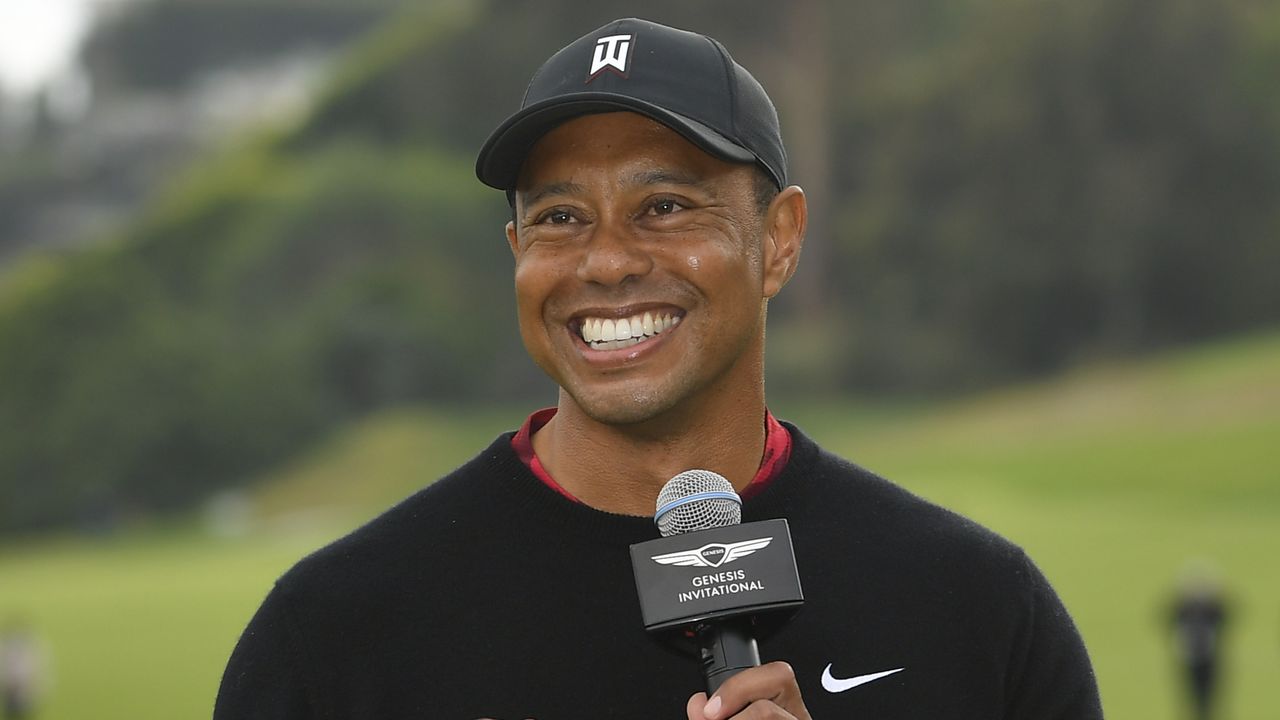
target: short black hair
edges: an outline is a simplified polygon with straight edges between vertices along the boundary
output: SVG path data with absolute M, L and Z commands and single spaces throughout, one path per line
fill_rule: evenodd
M 780 191 L 772 177 L 759 166 L 755 166 L 753 176 L 753 191 L 756 203 L 758 215 L 762 218 L 766 215 L 771 204 Z

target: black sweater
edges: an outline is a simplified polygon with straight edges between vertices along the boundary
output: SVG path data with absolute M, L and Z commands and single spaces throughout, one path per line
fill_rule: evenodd
M 642 627 L 628 552 L 629 544 L 658 537 L 650 519 L 609 514 L 573 502 L 541 483 L 514 454 L 508 433 L 468 463 L 358 530 L 301 561 L 278 581 L 244 633 L 225 671 L 214 720 L 249 718 L 480 718 L 558 720 L 574 718 L 682 719 L 687 698 L 703 688 L 698 662 L 678 644 L 647 635 Z M 789 622 L 761 633 L 762 660 L 786 660 L 794 667 L 808 708 L 815 718 L 1080 719 L 1102 717 L 1095 681 L 1081 638 L 1047 581 L 1016 545 L 823 450 L 790 425 L 794 453 L 782 474 L 744 506 L 744 521 L 788 518 L 807 603 Z M 821 678 L 828 673 L 838 679 L 903 668 L 891 675 L 839 693 L 824 690 Z

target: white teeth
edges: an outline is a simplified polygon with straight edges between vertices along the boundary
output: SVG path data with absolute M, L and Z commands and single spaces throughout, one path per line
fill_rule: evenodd
M 602 350 L 618 349 L 631 346 L 670 329 L 680 322 L 680 317 L 669 314 L 655 315 L 651 312 L 646 312 L 641 315 L 628 318 L 586 318 L 581 322 L 580 333 L 583 340 L 595 349 Z
M 629 347 L 643 342 L 643 338 L 631 338 L 624 340 L 618 340 L 602 342 L 593 344 L 593 348 L 599 350 L 611 350 Z

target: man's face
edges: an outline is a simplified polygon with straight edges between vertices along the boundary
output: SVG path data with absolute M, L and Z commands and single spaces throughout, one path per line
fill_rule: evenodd
M 699 150 L 666 126 L 632 112 L 587 115 L 559 126 L 538 141 L 525 162 L 517 190 L 516 218 L 506 231 L 515 256 L 515 282 L 521 335 L 530 354 L 587 416 L 610 425 L 642 422 L 679 408 L 692 413 L 712 399 L 760 385 L 765 301 L 778 287 L 767 287 L 762 267 L 761 220 L 753 190 L 753 167 L 723 162 Z

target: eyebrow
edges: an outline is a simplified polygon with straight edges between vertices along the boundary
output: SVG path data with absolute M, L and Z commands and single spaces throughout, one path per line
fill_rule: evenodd
M 711 183 L 696 174 L 661 168 L 633 173 L 626 184 L 633 187 L 641 187 L 650 185 L 669 184 L 694 187 L 707 192 L 711 192 Z M 534 204 L 547 197 L 557 195 L 580 195 L 585 193 L 585 187 L 580 184 L 569 181 L 559 181 L 550 183 L 519 194 L 526 207 Z
M 554 195 L 580 195 L 586 190 L 579 184 L 567 181 L 561 181 L 544 185 L 518 194 L 526 207 L 535 203 L 546 197 Z
M 706 191 L 711 191 L 711 184 L 704 178 L 696 174 L 663 168 L 653 170 L 638 172 L 631 176 L 629 184 L 633 186 L 640 186 L 662 184 L 670 184 L 694 187 Z

